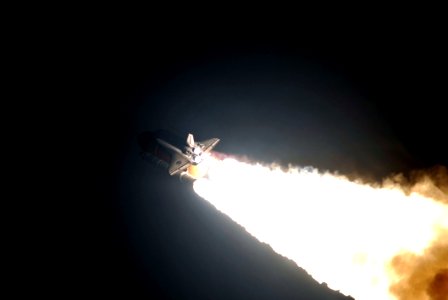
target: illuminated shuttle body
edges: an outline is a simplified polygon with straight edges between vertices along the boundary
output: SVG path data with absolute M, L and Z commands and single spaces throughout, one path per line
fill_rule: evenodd
M 195 142 L 192 134 L 189 133 L 185 141 L 168 131 L 162 130 L 157 130 L 159 131 L 143 132 L 139 137 L 139 143 L 142 150 L 142 156 L 145 160 L 149 160 L 167 168 L 170 175 L 179 175 L 182 177 L 192 177 L 189 179 L 195 179 L 196 177 L 192 169 L 203 161 L 205 155 L 213 149 L 219 141 L 219 138 L 214 138 L 200 142 Z

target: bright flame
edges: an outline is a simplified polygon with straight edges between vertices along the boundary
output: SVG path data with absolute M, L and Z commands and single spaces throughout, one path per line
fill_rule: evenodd
M 442 289 L 436 287 L 437 291 L 443 290 L 447 283 L 448 273 L 448 205 L 438 200 L 447 200 L 447 195 L 435 187 L 418 186 L 418 190 L 436 190 L 439 198 L 431 198 L 411 190 L 405 192 L 399 185 L 390 182 L 377 187 L 349 180 L 345 177 L 328 173 L 322 174 L 313 168 L 282 170 L 278 167 L 270 167 L 245 163 L 232 159 L 208 161 L 208 177 L 195 180 L 194 190 L 218 209 L 229 216 L 259 240 L 269 244 L 276 252 L 289 258 L 305 269 L 319 282 L 326 282 L 329 287 L 360 300 L 396 299 L 448 299 L 446 293 L 437 298 L 436 292 L 430 292 L 436 274 L 441 280 Z M 420 290 L 409 286 L 411 275 L 419 272 L 416 268 L 423 263 L 422 267 L 427 271 L 425 276 L 417 274 L 422 286 Z M 434 244 L 441 251 L 440 255 L 431 255 L 431 259 L 426 259 Z

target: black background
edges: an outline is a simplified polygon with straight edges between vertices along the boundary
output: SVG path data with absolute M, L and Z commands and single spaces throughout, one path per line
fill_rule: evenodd
M 50 225 L 50 253 L 52 276 L 42 285 L 59 295 L 159 299 L 338 299 L 343 297 L 316 283 L 292 262 L 275 254 L 266 244 L 261 244 L 228 218 L 194 194 L 191 187 L 140 159 L 136 136 L 144 130 L 167 129 L 182 135 L 192 131 L 198 140 L 216 137 L 222 139 L 216 151 L 246 156 L 253 160 L 307 166 L 377 179 L 394 173 L 446 164 L 446 127 L 444 102 L 446 98 L 446 49 L 438 25 L 415 20 L 384 24 L 378 20 L 360 28 L 358 21 L 336 26 L 337 22 L 294 22 L 297 16 L 284 23 L 280 17 L 257 23 L 236 24 L 229 18 L 222 22 L 207 20 L 193 22 L 189 18 L 162 22 L 148 16 L 132 26 L 106 22 L 80 28 L 77 22 L 53 36 L 50 56 L 57 61 L 53 75 L 59 100 L 51 105 L 63 125 L 50 125 L 60 143 L 64 163 L 69 161 L 70 169 L 61 193 L 57 218 L 64 226 Z

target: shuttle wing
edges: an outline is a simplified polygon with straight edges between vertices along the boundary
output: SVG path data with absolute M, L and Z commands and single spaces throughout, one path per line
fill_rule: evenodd
M 185 170 L 191 163 L 189 160 L 182 155 L 177 153 L 173 153 L 172 162 L 171 160 L 171 165 L 169 166 L 169 170 L 168 170 L 170 175 L 174 175 L 181 171 Z
M 197 143 L 203 145 L 202 148 L 203 151 L 205 152 L 209 151 L 216 146 L 216 144 L 221 140 L 217 138 L 212 138 L 214 139 L 211 139 Z

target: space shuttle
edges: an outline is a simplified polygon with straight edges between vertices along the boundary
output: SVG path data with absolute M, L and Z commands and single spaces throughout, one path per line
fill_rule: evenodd
M 188 168 L 200 164 L 203 160 L 205 155 L 211 151 L 218 143 L 221 139 L 214 138 L 203 141 L 195 142 L 193 134 L 189 133 L 185 140 L 166 130 L 160 130 L 156 131 L 146 131 L 139 135 L 139 143 L 142 151 L 141 154 L 144 159 L 154 162 L 167 168 L 170 175 L 184 175 Z

